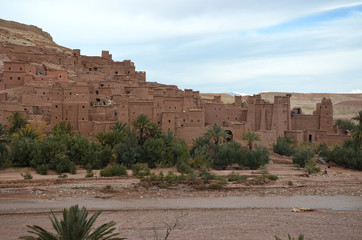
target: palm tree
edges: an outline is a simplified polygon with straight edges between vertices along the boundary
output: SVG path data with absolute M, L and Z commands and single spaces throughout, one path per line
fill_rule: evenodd
M 242 140 L 245 140 L 247 143 L 247 145 L 250 151 L 252 150 L 253 144 L 256 141 L 260 141 L 260 137 L 257 133 L 249 131 L 245 133 L 244 133 L 242 137 Z
M 362 124 L 357 124 L 359 125 L 356 125 L 352 131 L 352 135 L 353 139 L 357 142 L 362 143 Z
M 8 122 L 12 125 L 11 126 L 9 130 L 10 135 L 24 127 L 29 123 L 20 111 L 16 111 L 11 114 L 13 115 L 8 118 Z
M 147 116 L 144 114 L 140 114 L 132 123 L 132 124 L 137 131 L 139 136 L 139 142 L 141 145 L 143 144 L 145 140 L 145 136 L 147 132 L 151 127 L 151 123 Z
M 32 139 L 37 139 L 39 140 L 40 135 L 37 133 L 35 129 L 30 128 L 29 124 L 22 128 L 21 129 L 18 133 L 14 133 L 13 136 L 14 139 L 18 138 L 25 137 Z
M 118 122 L 118 120 L 111 128 L 112 131 L 122 131 L 122 132 L 126 130 L 127 128 L 127 123 Z
M 50 218 L 53 227 L 56 231 L 56 233 L 49 232 L 41 227 L 36 225 L 30 226 L 26 226 L 31 229 L 28 232 L 36 235 L 36 237 L 30 236 L 23 236 L 19 239 L 32 240 L 120 240 L 125 238 L 119 238 L 115 237 L 120 233 L 112 233 L 115 229 L 114 227 L 116 223 L 112 221 L 104 224 L 98 227 L 92 232 L 92 227 L 94 223 L 98 217 L 101 213 L 101 211 L 98 211 L 87 220 L 88 214 L 85 207 L 79 209 L 78 205 L 70 207 L 69 212 L 65 207 L 63 210 L 63 219 L 59 221 L 53 212 Z
M 362 110 L 358 112 L 355 117 L 352 118 L 352 120 L 355 120 L 360 124 L 358 125 L 362 125 Z
M 220 145 L 218 144 L 222 142 L 222 140 L 226 140 L 229 136 L 229 135 L 225 130 L 224 128 L 217 124 L 215 124 L 212 126 L 207 128 L 207 131 L 204 136 L 208 139 L 213 141 L 215 144 L 216 145 Z

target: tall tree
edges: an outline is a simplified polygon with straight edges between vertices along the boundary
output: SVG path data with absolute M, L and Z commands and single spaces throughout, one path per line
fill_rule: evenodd
M 101 211 L 97 212 L 88 219 L 87 220 L 88 214 L 85 207 L 79 209 L 78 205 L 69 207 L 69 211 L 66 209 L 63 210 L 63 218 L 59 221 L 53 212 L 50 218 L 52 223 L 53 228 L 55 229 L 56 233 L 49 232 L 41 227 L 36 225 L 30 226 L 26 226 L 31 229 L 28 232 L 36 235 L 36 237 L 32 236 L 23 236 L 19 239 L 32 240 L 120 240 L 125 238 L 120 238 L 116 237 L 120 233 L 114 233 L 116 223 L 112 221 L 107 223 L 103 224 L 92 231 L 93 224 L 101 213 Z
M 21 128 L 24 128 L 28 122 L 24 116 L 20 111 L 14 111 L 10 117 L 9 116 L 8 121 L 11 125 L 11 126 L 9 130 L 10 135 L 11 135 L 16 132 L 21 130 Z
M 352 120 L 356 120 L 360 126 L 361 124 L 362 126 L 362 110 L 358 112 L 355 117 L 352 118 Z
M 245 133 L 244 133 L 242 137 L 242 140 L 245 140 L 247 143 L 247 145 L 250 151 L 252 150 L 254 142 L 259 141 L 260 141 L 260 137 L 257 133 L 249 131 Z
M 146 137 L 146 135 L 151 127 L 152 127 L 151 122 L 145 114 L 140 114 L 132 123 L 132 124 L 137 131 L 138 133 L 139 138 L 139 142 L 142 146 L 145 141 Z
M 213 141 L 216 144 L 214 145 L 219 145 L 222 141 L 227 139 L 229 136 L 229 135 L 225 130 L 224 128 L 217 124 L 215 124 L 212 126 L 207 128 L 207 131 L 204 136 L 208 139 Z

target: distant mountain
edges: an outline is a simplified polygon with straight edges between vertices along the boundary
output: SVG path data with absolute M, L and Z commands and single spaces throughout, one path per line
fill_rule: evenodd
M 234 96 L 250 96 L 251 94 L 244 93 L 240 92 L 228 92 L 227 94 Z

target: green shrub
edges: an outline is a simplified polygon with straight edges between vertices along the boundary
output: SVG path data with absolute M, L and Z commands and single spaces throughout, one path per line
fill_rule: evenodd
M 94 177 L 94 174 L 92 169 L 88 169 L 86 174 L 85 177 L 86 178 L 90 178 Z
M 235 173 L 236 172 L 233 172 L 227 176 L 229 182 L 230 180 L 230 182 L 237 181 L 243 181 L 247 180 L 248 177 L 244 175 L 240 175 Z
M 117 164 L 110 164 L 104 169 L 100 171 L 100 176 L 105 177 L 119 176 L 123 175 L 127 175 L 127 168 L 124 166 Z
M 362 149 L 358 147 L 355 147 L 353 143 L 350 143 L 346 141 L 344 146 L 343 147 L 339 146 L 334 146 L 330 152 L 327 158 L 327 161 L 332 161 L 339 165 L 341 165 L 349 168 L 358 170 L 362 170 Z
M 316 154 L 317 153 L 320 157 L 328 157 L 328 156 L 330 153 L 330 151 L 327 145 L 325 144 L 319 144 L 317 148 Z
M 39 174 L 43 175 L 47 175 L 48 173 L 49 168 L 47 164 L 40 164 L 42 165 L 38 165 L 36 168 L 36 172 Z
M 28 172 L 24 172 L 26 173 L 21 173 L 21 175 L 24 179 L 25 180 L 30 180 L 34 177 Z
M 239 166 L 243 167 L 243 166 L 254 170 L 259 168 L 263 166 L 269 162 L 269 152 L 267 148 L 258 146 L 253 151 L 249 151 L 245 149 L 242 153 L 243 157 L 242 156 L 239 160 Z
M 176 163 L 176 168 L 180 173 L 189 174 L 193 173 L 193 169 L 184 161 L 180 160 Z
M 273 151 L 278 154 L 282 155 L 289 156 L 293 155 L 295 152 L 295 141 L 293 138 L 289 137 L 286 137 L 282 138 L 278 138 L 276 142 L 276 143 L 273 144 Z
M 11 147 L 10 158 L 14 166 L 22 167 L 26 167 L 31 165 L 30 164 L 32 157 L 34 151 L 36 151 L 38 145 L 37 144 L 37 140 L 26 137 L 20 137 L 13 141 L 12 140 Z
M 138 163 L 131 165 L 132 174 L 133 176 L 140 177 L 147 176 L 151 174 L 150 170 L 149 168 L 144 166 L 143 164 Z
M 8 151 L 5 144 L 0 144 L 0 169 L 4 169 L 5 168 L 10 167 L 11 163 L 9 159 L 9 156 Z
M 159 164 L 165 162 L 166 148 L 163 139 L 159 138 L 158 139 L 152 138 L 149 139 L 144 142 L 142 152 L 142 158 L 145 163 L 147 163 L 149 168 L 154 168 Z
M 278 178 L 278 176 L 269 174 L 263 174 L 262 177 L 265 178 L 269 179 L 273 181 L 276 181 Z
M 66 174 L 60 174 L 59 173 L 58 178 L 65 179 L 63 178 L 68 178 L 68 175 Z
M 318 167 L 316 162 L 314 161 L 312 160 L 314 159 L 309 159 L 307 162 L 305 167 L 307 172 L 309 173 L 307 174 L 317 173 L 321 171 L 320 167 Z
M 67 155 L 56 154 L 55 157 L 55 159 L 51 160 L 51 163 L 50 163 L 53 167 L 57 174 L 68 172 L 72 174 L 75 174 L 76 172 L 76 167 L 74 163 L 75 162 L 70 161 Z
M 293 163 L 298 165 L 303 168 L 304 168 L 306 164 L 314 155 L 312 150 L 304 148 L 300 148 L 302 149 L 297 150 L 293 156 Z

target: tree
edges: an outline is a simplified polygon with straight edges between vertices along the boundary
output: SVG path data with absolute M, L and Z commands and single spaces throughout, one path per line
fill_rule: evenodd
M 127 128 L 127 123 L 118 122 L 118 120 L 111 128 L 112 131 L 120 131 L 122 132 L 126 130 Z
M 355 117 L 354 117 L 351 119 L 357 121 L 359 125 L 362 125 L 362 110 L 358 112 Z
M 0 144 L 6 144 L 8 141 L 7 132 L 3 124 L 0 123 Z
M 94 214 L 87 220 L 88 214 L 85 207 L 79 209 L 78 205 L 70 207 L 68 211 L 65 207 L 63 210 L 63 218 L 59 221 L 52 211 L 51 223 L 56 232 L 56 233 L 50 232 L 37 225 L 30 226 L 26 226 L 31 229 L 28 232 L 36 235 L 36 237 L 32 236 L 23 236 L 19 239 L 32 240 L 107 240 L 120 240 L 125 238 L 120 238 L 116 237 L 120 233 L 114 233 L 116 223 L 112 221 L 107 223 L 103 224 L 92 231 L 93 225 L 102 211 L 99 211 Z
M 214 145 L 219 145 L 222 141 L 227 139 L 229 136 L 229 135 L 225 130 L 224 128 L 217 124 L 215 124 L 212 126 L 207 128 L 207 132 L 205 133 L 205 137 L 210 140 L 211 140 L 216 144 Z
M 247 145 L 250 151 L 252 150 L 253 144 L 254 142 L 259 141 L 260 141 L 260 137 L 257 133 L 249 131 L 245 133 L 244 133 L 242 137 L 242 140 L 245 140 L 247 143 Z
M 37 139 L 37 140 L 41 139 L 40 135 L 35 131 L 37 130 L 33 129 L 27 124 L 26 126 L 21 128 L 21 130 L 13 134 L 13 138 L 15 139 L 25 137 L 32 139 Z
M 20 129 L 25 127 L 28 122 L 21 112 L 20 111 L 16 111 L 11 114 L 13 115 L 8 118 L 8 122 L 12 125 L 11 126 L 9 130 L 10 135 L 11 135 L 16 132 L 20 130 Z
M 151 123 L 147 116 L 144 114 L 140 114 L 132 123 L 132 124 L 137 131 L 138 133 L 139 138 L 139 142 L 142 146 L 146 139 L 146 137 L 145 137 L 148 131 L 152 126 L 151 127 Z
M 58 124 L 54 125 L 54 126 L 51 131 L 52 135 L 71 135 L 73 127 L 72 127 L 70 122 L 63 121 L 59 123 L 59 126 Z

